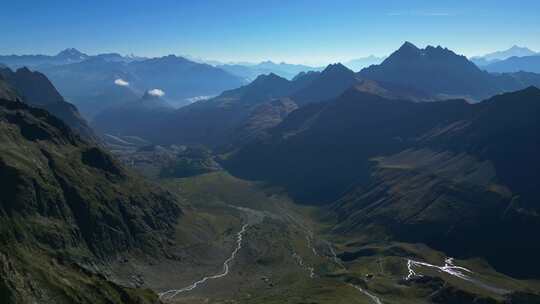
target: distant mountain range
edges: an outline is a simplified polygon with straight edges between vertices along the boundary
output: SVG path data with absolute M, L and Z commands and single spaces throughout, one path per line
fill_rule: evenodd
M 522 47 L 514 45 L 510 48 L 502 51 L 498 51 L 481 56 L 472 57 L 471 60 L 472 62 L 481 67 L 503 60 L 507 59 L 511 57 L 520 57 L 536 55 L 537 53 L 531 50 L 526 47 Z
M 238 87 L 245 83 L 242 79 L 223 70 L 209 65 L 196 63 L 181 57 L 171 55 L 163 57 L 128 62 L 120 61 L 111 61 L 98 57 L 77 63 L 47 67 L 42 70 L 69 100 L 81 106 L 96 99 L 96 95 L 104 95 L 112 84 L 128 87 L 133 91 L 142 95 L 145 90 L 154 89 L 161 89 L 165 94 L 163 98 L 175 106 L 181 106 L 189 103 L 188 99 L 203 96 L 214 96 L 227 89 Z
M 489 72 L 498 73 L 507 73 L 524 71 L 527 72 L 540 73 L 540 54 L 535 55 L 519 57 L 514 56 L 503 60 L 497 61 L 481 67 L 483 69 Z
M 297 81 L 290 81 L 274 74 L 260 76 L 248 85 L 233 90 L 225 91 L 217 97 L 207 100 L 197 102 L 179 109 L 171 113 L 163 113 L 156 128 L 132 130 L 134 134 L 122 134 L 126 135 L 139 135 L 155 143 L 167 143 L 202 144 L 214 147 L 236 142 L 242 138 L 248 138 L 252 136 L 241 130 L 242 126 L 248 126 L 254 132 L 263 131 L 255 128 L 254 116 L 263 121 L 274 121 L 270 123 L 264 123 L 265 127 L 272 127 L 281 121 L 282 116 L 274 117 L 274 111 L 288 113 L 297 107 L 294 103 L 289 104 L 284 100 L 278 100 L 288 95 L 302 84 Z M 130 121 L 125 121 L 124 124 L 130 124 Z
M 314 67 L 303 65 L 282 63 L 275 63 L 271 61 L 266 61 L 256 64 L 222 64 L 215 66 L 235 75 L 242 77 L 248 81 L 254 80 L 257 76 L 272 73 L 287 79 L 291 79 L 298 74 L 302 72 L 317 71 L 323 70 L 319 67 Z
M 156 144 L 201 144 L 216 148 L 224 148 L 238 145 L 260 136 L 266 136 L 266 131 L 279 123 L 294 109 L 316 103 L 334 99 L 353 87 L 358 91 L 374 94 L 390 99 L 405 99 L 415 101 L 434 101 L 456 97 L 464 97 L 473 101 L 507 91 L 522 89 L 530 85 L 540 85 L 540 75 L 532 73 L 511 73 L 496 75 L 481 70 L 466 58 L 441 47 L 430 47 L 420 49 L 410 43 L 406 43 L 379 65 L 371 66 L 356 73 L 339 63 L 330 65 L 321 71 L 301 72 L 290 81 L 275 74 L 261 75 L 248 85 L 232 90 L 226 91 L 214 98 L 197 102 L 174 111 L 146 111 L 146 120 L 139 111 L 137 121 L 153 122 L 153 126 L 133 124 L 134 119 L 128 119 L 119 111 L 112 111 L 95 122 L 96 127 L 104 132 L 122 136 L 131 135 L 138 136 Z M 113 129 L 107 120 L 117 126 Z
M 540 75 L 532 73 L 515 73 L 493 74 L 483 71 L 464 57 L 444 48 L 431 46 L 421 49 L 407 42 L 380 64 L 371 66 L 356 73 L 341 64 L 332 64 L 319 71 L 301 71 L 289 80 L 273 73 L 257 77 L 250 85 L 240 86 L 244 81 L 222 69 L 175 56 L 129 61 L 110 54 L 86 57 L 71 50 L 62 56 L 72 58 L 86 58 L 79 62 L 43 67 L 44 71 L 69 99 L 77 102 L 79 107 L 97 129 L 105 133 L 140 136 L 151 142 L 169 144 L 183 143 L 208 145 L 213 147 L 229 145 L 259 136 L 264 136 L 266 130 L 276 125 L 294 109 L 313 103 L 334 99 L 351 87 L 391 99 L 407 99 L 417 101 L 431 101 L 454 97 L 462 97 L 477 101 L 505 91 L 518 90 L 530 85 L 540 85 Z M 142 107 L 139 96 L 153 89 L 160 91 L 159 101 L 178 106 L 174 101 L 183 100 L 191 96 L 201 100 L 178 110 L 164 107 L 157 112 L 155 108 Z M 266 62 L 255 66 L 260 69 L 291 68 L 289 72 L 302 70 L 307 67 Z M 210 96 L 225 91 L 214 99 Z M 232 86 L 240 89 L 226 90 Z
M 129 56 L 125 56 L 115 53 L 110 53 L 94 55 L 88 55 L 74 48 L 68 48 L 55 55 L 0 55 L 0 62 L 13 69 L 25 67 L 36 69 L 58 65 L 62 65 L 81 62 L 93 58 L 100 58 L 109 61 L 117 61 L 128 62 L 146 59 L 141 57 Z
M 17 68 L 25 66 L 45 73 L 66 98 L 79 106 L 86 117 L 91 118 L 98 112 L 95 108 L 103 109 L 108 105 L 98 105 L 93 102 L 99 97 L 104 97 L 107 101 L 112 98 L 106 95 L 112 82 L 117 79 L 121 79 L 130 84 L 131 89 L 138 94 L 142 94 L 145 90 L 156 88 L 163 90 L 166 94 L 165 99 L 176 106 L 182 106 L 189 103 L 193 100 L 205 99 L 217 95 L 223 91 L 238 87 L 253 80 L 259 75 L 273 73 L 287 79 L 291 79 L 301 72 L 323 70 L 319 67 L 265 61 L 257 64 L 243 63 L 224 64 L 219 62 L 210 62 L 194 59 L 188 59 L 171 55 L 158 58 L 148 58 L 132 56 L 125 56 L 115 53 L 88 55 L 70 47 L 56 55 L 8 55 L 0 56 L 0 63 L 12 68 Z
M 238 63 L 228 64 L 214 63 L 215 66 L 223 69 L 235 75 L 240 76 L 249 81 L 253 80 L 259 75 L 272 73 L 290 80 L 300 73 L 303 72 L 318 71 L 322 71 L 325 67 L 316 67 L 298 64 L 290 64 L 283 62 L 279 63 L 275 63 L 271 61 L 265 61 L 257 64 L 247 63 Z M 373 56 L 364 57 L 350 60 L 343 63 L 343 65 L 354 71 L 359 71 L 363 68 L 376 64 L 380 64 L 386 57 L 379 57 L 371 55 Z
M 119 135 L 137 135 L 157 144 L 201 144 L 216 148 L 223 148 L 239 145 L 260 136 L 265 136 L 266 130 L 277 125 L 291 112 L 297 108 L 309 104 L 323 101 L 337 97 L 353 85 L 358 89 L 377 93 L 391 98 L 406 97 L 416 101 L 434 100 L 431 96 L 421 91 L 403 86 L 380 82 L 363 80 L 352 71 L 341 64 L 332 64 L 320 72 L 302 72 L 290 81 L 275 74 L 261 75 L 248 85 L 232 90 L 226 91 L 214 98 L 194 103 L 176 110 L 157 113 L 148 111 L 145 118 L 139 116 L 137 121 L 152 121 L 156 123 L 152 128 L 142 123 L 133 124 L 134 119 L 126 119 L 122 111 L 115 111 L 116 116 L 100 117 L 94 121 L 96 128 L 104 132 Z M 116 125 L 124 125 L 120 128 L 109 128 L 107 121 Z
M 116 103 L 113 99 L 117 98 L 117 91 L 111 96 L 106 96 L 111 90 L 111 86 L 116 85 L 127 87 L 137 95 L 142 95 L 146 90 L 159 89 L 165 92 L 164 99 L 176 106 L 180 106 L 190 103 L 192 99 L 206 98 L 217 95 L 225 90 L 235 88 L 245 84 L 244 78 L 236 76 L 221 69 L 205 64 L 198 63 L 172 55 L 156 58 L 146 58 L 131 56 L 122 56 L 116 53 L 92 55 L 85 54 L 75 49 L 67 49 L 54 56 L 42 55 L 18 55 L 0 56 L 0 63 L 13 68 L 24 66 L 37 70 L 46 74 L 65 98 L 80 107 L 85 117 L 92 118 L 100 110 Z M 125 95 L 133 95 L 127 91 Z M 120 100 L 127 100 L 122 96 Z

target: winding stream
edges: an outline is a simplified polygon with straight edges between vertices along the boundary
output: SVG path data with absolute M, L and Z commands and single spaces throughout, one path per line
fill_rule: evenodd
M 230 256 L 223 264 L 223 271 L 220 273 L 211 276 L 207 276 L 201 279 L 186 287 L 180 289 L 176 289 L 168 290 L 164 292 L 158 294 L 160 299 L 171 299 L 177 295 L 181 293 L 190 291 L 196 288 L 200 285 L 205 283 L 206 281 L 216 279 L 223 278 L 229 274 L 230 264 L 235 258 L 237 254 L 242 247 L 243 234 L 245 233 L 249 225 L 250 224 L 245 224 L 237 234 L 236 242 L 237 246 L 232 252 Z
M 309 275 L 311 279 L 315 278 L 316 277 L 314 268 L 309 266 L 305 264 L 302 257 L 295 252 L 293 251 L 292 257 L 296 260 L 300 267 L 304 268 L 305 269 L 310 273 Z
M 356 289 L 362 293 L 363 294 L 367 296 L 376 304 L 383 304 L 381 300 L 376 296 L 372 294 L 366 290 L 357 285 L 351 284 L 348 285 Z

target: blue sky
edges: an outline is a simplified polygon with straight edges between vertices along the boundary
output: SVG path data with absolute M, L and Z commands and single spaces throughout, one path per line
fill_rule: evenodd
M 323 64 L 371 55 L 387 55 L 407 40 L 419 46 L 441 45 L 468 56 L 504 49 L 516 44 L 540 51 L 540 0 L 512 1 L 377 1 L 343 0 L 321 1 L 317 0 L 249 1 L 240 0 L 188 1 L 84 1 L 80 0 L 62 1 L 49 0 L 45 1 L 6 1 L 1 4 L 0 25 L 2 32 L 1 54 L 13 54 L 36 53 L 53 54 L 68 47 L 75 47 L 87 53 L 114 52 L 147 56 L 175 54 L 227 61 L 259 61 L 268 59 L 298 63 Z

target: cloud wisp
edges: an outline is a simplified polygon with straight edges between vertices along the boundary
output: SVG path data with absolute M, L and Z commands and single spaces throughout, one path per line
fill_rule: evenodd
M 120 78 L 119 78 L 115 80 L 114 83 L 119 86 L 129 86 L 129 82 L 126 81 Z
M 396 12 L 390 12 L 385 15 L 390 16 L 404 16 L 423 17 L 447 17 L 454 16 L 457 14 L 448 12 L 440 11 L 398 11 Z
M 153 90 L 149 90 L 148 93 L 149 95 L 154 96 L 161 97 L 165 95 L 165 92 L 163 90 L 159 89 L 151 89 Z

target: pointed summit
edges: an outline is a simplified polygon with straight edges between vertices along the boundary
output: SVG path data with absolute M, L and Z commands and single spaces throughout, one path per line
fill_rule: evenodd
M 406 41 L 407 42 L 404 42 L 402 46 L 388 57 L 389 58 L 395 57 L 396 55 L 409 57 L 412 56 L 416 56 L 421 53 L 422 50 L 410 42 Z
M 296 92 L 292 97 L 299 105 L 326 100 L 337 96 L 344 92 L 348 88 L 358 81 L 357 80 L 355 73 L 340 63 L 335 63 L 327 66 L 322 72 L 319 73 L 305 74 L 309 76 L 304 82 L 303 88 Z
M 89 57 L 87 54 L 83 53 L 78 50 L 74 48 L 68 48 L 58 53 L 55 57 L 68 60 L 83 60 Z
M 342 64 L 340 63 L 336 63 L 334 64 L 330 64 L 322 71 L 321 76 L 323 77 L 326 75 L 350 75 L 355 73 Z
M 253 102 L 257 102 L 268 99 L 282 97 L 288 94 L 291 87 L 291 82 L 288 80 L 273 73 L 261 74 L 255 80 L 248 84 L 239 88 L 223 92 L 219 97 L 236 98 L 246 101 Z
M 253 82 L 248 85 L 251 86 L 260 86 L 262 85 L 269 86 L 288 83 L 289 82 L 286 78 L 281 77 L 274 73 L 271 73 L 267 74 L 262 74 L 257 77 Z
M 177 68 L 182 69 L 190 68 L 195 66 L 198 64 L 185 58 L 186 57 L 179 56 L 172 54 L 168 54 L 170 55 L 159 57 L 151 58 L 146 60 L 140 61 L 135 61 L 133 64 L 138 67 L 143 67 L 145 70 L 150 68 L 154 71 L 151 73 L 159 73 L 166 69 L 173 70 Z
M 407 41 L 379 65 L 369 67 L 360 71 L 359 75 L 366 79 L 397 84 L 421 89 L 430 94 L 468 95 L 477 98 L 485 98 L 494 92 L 490 83 L 489 75 L 479 69 L 465 57 L 457 54 L 446 48 L 439 46 L 428 46 L 422 50 Z
M 419 48 L 412 43 L 408 41 L 405 41 L 402 46 L 397 50 L 419 50 Z

